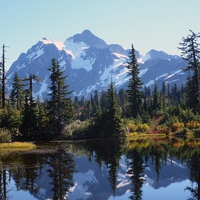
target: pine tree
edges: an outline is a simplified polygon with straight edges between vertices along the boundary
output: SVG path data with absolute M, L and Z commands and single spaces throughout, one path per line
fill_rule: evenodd
M 127 63 L 128 73 L 129 78 L 130 76 L 127 93 L 129 103 L 130 103 L 131 116 L 135 118 L 136 117 L 141 113 L 142 99 L 142 93 L 141 91 L 142 87 L 142 83 L 139 77 L 139 72 L 140 74 L 139 67 L 135 54 L 135 50 L 132 44 L 131 50 L 129 54 L 129 59 L 131 60 Z
M 62 133 L 65 125 L 68 123 L 72 116 L 72 104 L 71 99 L 69 96 L 71 92 L 67 89 L 69 89 L 69 85 L 66 85 L 65 82 L 67 76 L 64 76 L 64 72 L 60 70 L 60 66 L 58 62 L 54 57 L 51 61 L 51 66 L 48 70 L 50 71 L 51 86 L 49 87 L 51 92 L 50 95 L 49 93 L 50 98 L 48 102 L 48 106 L 50 125 L 52 132 L 53 133 L 55 137 L 61 136 Z
M 187 88 L 186 95 L 187 93 L 186 100 L 186 104 L 195 111 L 196 111 L 200 112 L 200 47 L 199 49 L 200 43 L 199 45 L 198 40 L 200 37 L 200 33 L 196 34 L 192 31 L 190 29 L 191 34 L 189 34 L 186 38 L 184 37 L 182 38 L 182 42 L 180 42 L 181 47 L 178 48 L 182 51 L 182 58 L 187 61 L 188 65 L 186 69 L 183 69 L 183 71 L 187 71 L 191 72 L 191 76 L 188 81 L 187 84 Z

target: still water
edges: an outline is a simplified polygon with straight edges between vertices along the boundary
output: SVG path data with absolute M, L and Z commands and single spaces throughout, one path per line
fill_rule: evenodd
M 38 143 L 38 148 L 32 151 L 7 153 L 3 152 L 0 153 L 0 200 L 8 199 L 17 200 L 62 200 L 66 199 L 73 200 L 123 200 L 128 199 L 143 200 L 195 200 L 200 199 L 200 140 L 192 138 L 188 139 L 178 138 L 170 138 L 166 139 L 158 139 L 130 141 L 108 140 L 87 141 L 75 142 L 62 142 Z

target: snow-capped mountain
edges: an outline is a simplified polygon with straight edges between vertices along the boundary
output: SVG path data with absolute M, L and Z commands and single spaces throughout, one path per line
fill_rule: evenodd
M 48 38 L 43 38 L 29 49 L 26 53 L 22 53 L 16 61 L 11 66 L 7 73 L 7 85 L 8 95 L 12 87 L 11 82 L 16 72 L 20 78 L 25 78 L 34 73 L 40 80 L 39 82 L 35 82 L 33 86 L 33 91 L 35 96 L 41 96 L 42 100 L 46 98 L 49 91 L 49 84 L 50 84 L 48 67 L 50 67 L 52 58 L 57 58 L 62 69 L 68 77 L 66 83 L 69 84 L 70 88 L 73 92 L 73 96 L 83 96 L 87 97 L 95 91 L 107 90 L 111 80 L 114 82 L 117 90 L 126 86 L 128 80 L 126 64 L 128 59 L 128 54 L 129 50 L 124 48 L 118 44 L 112 44 L 108 45 L 105 41 L 92 34 L 89 30 L 85 30 L 81 33 L 70 37 L 63 42 L 54 41 Z M 169 55 L 166 53 L 161 51 L 151 50 L 145 55 L 140 55 L 138 51 L 136 51 L 136 56 L 140 65 L 140 76 L 144 86 L 153 87 L 155 79 L 159 86 L 163 81 L 170 84 L 176 83 L 178 87 L 185 82 L 187 75 L 180 69 L 185 67 L 185 63 L 179 56 Z

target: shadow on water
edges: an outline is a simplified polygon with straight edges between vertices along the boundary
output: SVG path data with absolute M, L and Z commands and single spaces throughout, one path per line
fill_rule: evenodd
M 130 141 L 109 139 L 105 140 L 94 140 L 70 142 L 49 142 L 37 143 L 37 149 L 24 152 L 0 153 L 0 199 L 19 199 L 19 193 L 21 199 L 25 198 L 28 194 L 28 199 L 52 199 L 56 200 L 67 199 L 96 199 L 133 199 L 138 200 L 143 199 L 152 199 L 152 196 L 157 194 L 165 187 L 166 199 L 177 194 L 169 194 L 168 189 L 174 184 L 178 184 L 190 179 L 190 184 L 186 183 L 181 189 L 182 193 L 182 199 L 200 200 L 200 140 L 192 138 L 186 140 L 181 138 L 156 139 L 154 138 L 150 140 L 134 140 Z M 148 184 L 148 193 L 150 189 L 149 198 L 147 198 L 147 186 Z

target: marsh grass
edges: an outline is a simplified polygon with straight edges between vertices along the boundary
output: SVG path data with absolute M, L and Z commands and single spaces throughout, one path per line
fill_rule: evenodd
M 14 142 L 12 143 L 4 143 L 0 144 L 0 150 L 6 150 L 10 151 L 9 150 L 11 151 L 14 150 L 12 151 L 17 150 L 28 150 L 35 149 L 36 147 L 36 145 L 32 143 L 24 142 Z

